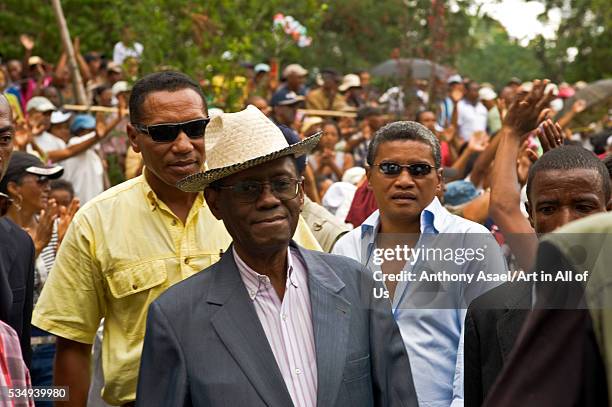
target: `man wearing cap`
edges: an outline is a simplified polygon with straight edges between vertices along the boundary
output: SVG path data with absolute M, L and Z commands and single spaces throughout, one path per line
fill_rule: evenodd
M 502 125 L 499 111 L 496 102 L 497 97 L 497 93 L 490 87 L 483 86 L 479 91 L 479 97 L 482 103 L 488 111 L 487 116 L 487 129 L 488 133 L 492 136 L 496 134 L 500 130 Z
M 463 96 L 464 90 L 463 81 L 460 75 L 454 74 L 449 77 L 447 81 L 448 88 L 447 95 L 440 104 L 439 109 L 438 123 L 443 129 L 451 125 L 455 102 L 453 100 L 460 100 Z
M 358 263 L 345 258 L 306 250 L 291 240 L 303 201 L 302 179 L 298 176 L 295 159 L 314 149 L 320 134 L 289 146 L 281 131 L 256 108 L 249 107 L 243 111 L 214 117 L 207 131 L 208 170 L 180 181 L 178 185 L 187 192 L 204 190 L 207 202 L 215 217 L 222 220 L 234 241 L 218 263 L 199 274 L 171 288 L 152 304 L 149 311 L 139 379 L 137 406 L 195 405 L 222 406 L 229 405 L 270 406 L 417 406 L 408 358 L 402 346 L 399 332 L 390 314 L 389 304 L 373 297 L 373 289 L 381 286 L 366 274 Z M 251 141 L 247 147 L 245 137 Z
M 325 69 L 321 71 L 321 78 L 322 82 L 320 87 L 309 92 L 306 97 L 306 104 L 308 109 L 331 110 L 340 111 L 347 107 L 346 102 L 338 90 L 340 80 L 340 76 L 335 70 L 329 69 Z
M 204 96 L 198 84 L 183 74 L 165 71 L 145 76 L 134 84 L 130 98 L 130 122 L 128 132 L 131 146 L 142 155 L 145 167 L 142 175 L 109 189 L 86 204 L 78 211 L 65 236 L 52 271 L 37 304 L 32 320 L 33 324 L 58 336 L 55 370 L 55 384 L 70 386 L 70 405 L 85 406 L 89 387 L 91 346 L 102 318 L 104 318 L 104 334 L 102 345 L 104 384 L 102 396 L 108 404 L 119 405 L 133 402 L 136 397 L 136 384 L 148 305 L 170 286 L 204 269 L 218 260 L 221 252 L 229 246 L 231 238 L 220 221 L 216 220 L 205 203 L 203 193 L 185 193 L 175 187 L 177 181 L 200 170 L 204 162 L 204 131 L 209 120 Z M 296 240 L 311 248 L 319 248 L 311 233 L 302 226 L 295 234 Z
M 30 336 L 31 328 L 30 321 L 32 313 L 34 277 L 34 263 L 35 251 L 33 242 L 29 235 L 4 215 L 11 203 L 7 194 L 0 193 L 0 303 L 2 319 L 10 325 L 17 333 L 19 337 L 23 358 L 29 367 L 31 357 Z M 15 131 L 12 119 L 12 113 L 7 100 L 4 96 L 0 94 L 0 181 L 4 178 L 13 150 L 13 139 Z
M 285 82 L 275 93 L 284 93 L 293 92 L 301 96 L 306 96 L 307 90 L 304 85 L 305 79 L 309 71 L 304 68 L 298 64 L 289 64 L 283 71 L 282 76 Z
M 344 95 L 347 105 L 355 108 L 359 108 L 364 106 L 367 102 L 362 98 L 361 91 L 361 82 L 359 76 L 355 74 L 348 74 L 343 77 L 342 83 L 338 88 Z
M 46 131 L 49 129 L 51 116 L 52 112 L 56 110 L 56 107 L 46 97 L 36 96 L 29 100 L 26 106 L 27 119 L 31 129 L 35 137 L 34 140 L 39 147 L 44 148 L 39 144 L 39 140 L 43 147 L 50 137 L 54 137 Z M 27 152 L 34 153 L 33 150 Z
M 292 91 L 290 92 L 276 92 L 272 98 L 270 103 L 273 110 L 271 119 L 278 125 L 284 125 L 288 127 L 293 127 L 294 125 L 298 107 L 302 104 L 305 99 L 303 96 L 299 95 Z

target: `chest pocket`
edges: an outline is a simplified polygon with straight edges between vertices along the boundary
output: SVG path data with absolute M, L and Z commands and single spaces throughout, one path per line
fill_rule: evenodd
M 135 265 L 113 271 L 105 276 L 106 281 L 110 294 L 105 316 L 107 324 L 118 325 L 122 333 L 133 340 L 140 341 L 144 335 L 147 311 L 150 304 L 169 287 L 166 267 L 163 260 L 158 260 Z
M 152 289 L 154 287 L 164 284 L 167 280 L 166 266 L 163 260 L 159 260 L 136 265 L 117 270 L 107 275 L 106 280 L 110 291 L 113 297 L 119 299 L 135 294 Z

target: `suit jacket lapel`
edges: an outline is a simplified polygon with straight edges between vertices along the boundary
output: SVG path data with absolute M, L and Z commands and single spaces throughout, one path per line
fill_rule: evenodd
M 286 387 L 285 383 L 257 314 L 241 279 L 230 248 L 212 270 L 216 273 L 208 303 L 220 305 L 220 308 L 211 319 L 212 324 L 217 334 L 240 366 L 258 393 L 268 406 L 292 406 L 292 401 Z
M 508 357 L 515 343 L 517 337 L 530 307 L 531 299 L 531 284 L 522 284 L 517 292 L 517 296 L 510 299 L 507 304 L 508 310 L 500 318 L 497 323 L 497 336 L 503 362 L 506 363 Z
M 350 320 L 351 305 L 340 293 L 345 284 L 339 279 L 334 271 L 321 259 L 319 254 L 304 249 L 298 248 L 308 269 L 308 276 L 316 354 L 318 377 L 317 406 L 327 406 L 334 405 L 341 384 L 346 358 L 346 346 L 348 341 Z

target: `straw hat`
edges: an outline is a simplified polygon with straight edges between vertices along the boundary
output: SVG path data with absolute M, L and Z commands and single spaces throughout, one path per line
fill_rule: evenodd
M 290 146 L 287 142 L 281 130 L 257 108 L 250 104 L 245 110 L 234 113 L 224 113 L 212 118 L 206 129 L 205 138 L 205 148 L 207 159 L 208 170 L 188 176 L 177 183 L 177 187 L 186 192 L 196 192 L 204 190 L 210 183 L 247 169 L 285 156 L 292 155 L 298 157 L 308 153 L 316 146 L 321 136 L 321 132 Z

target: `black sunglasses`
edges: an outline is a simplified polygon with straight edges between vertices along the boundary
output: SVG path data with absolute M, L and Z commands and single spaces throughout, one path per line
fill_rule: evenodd
M 5 194 L 0 192 L 0 217 L 5 215 L 12 204 L 12 200 L 9 196 Z
M 293 199 L 298 195 L 300 184 L 301 186 L 302 181 L 294 178 L 281 178 L 267 182 L 261 182 L 249 180 L 242 181 L 232 185 L 216 185 L 212 188 L 229 190 L 240 203 L 252 203 L 257 201 L 264 189 L 265 185 L 270 185 L 272 194 L 281 201 L 285 201 Z
M 168 123 L 149 125 L 132 124 L 134 128 L 141 132 L 149 135 L 154 142 L 163 143 L 174 142 L 182 130 L 190 139 L 198 139 L 203 137 L 206 127 L 210 121 L 208 117 L 180 123 Z
M 385 175 L 396 176 L 400 174 L 403 168 L 406 168 L 411 176 L 416 177 L 420 177 L 425 176 L 429 174 L 433 168 L 432 166 L 426 163 L 418 163 L 406 165 L 399 164 L 394 162 L 386 162 L 378 164 L 373 164 L 373 166 L 379 167 L 380 171 Z

